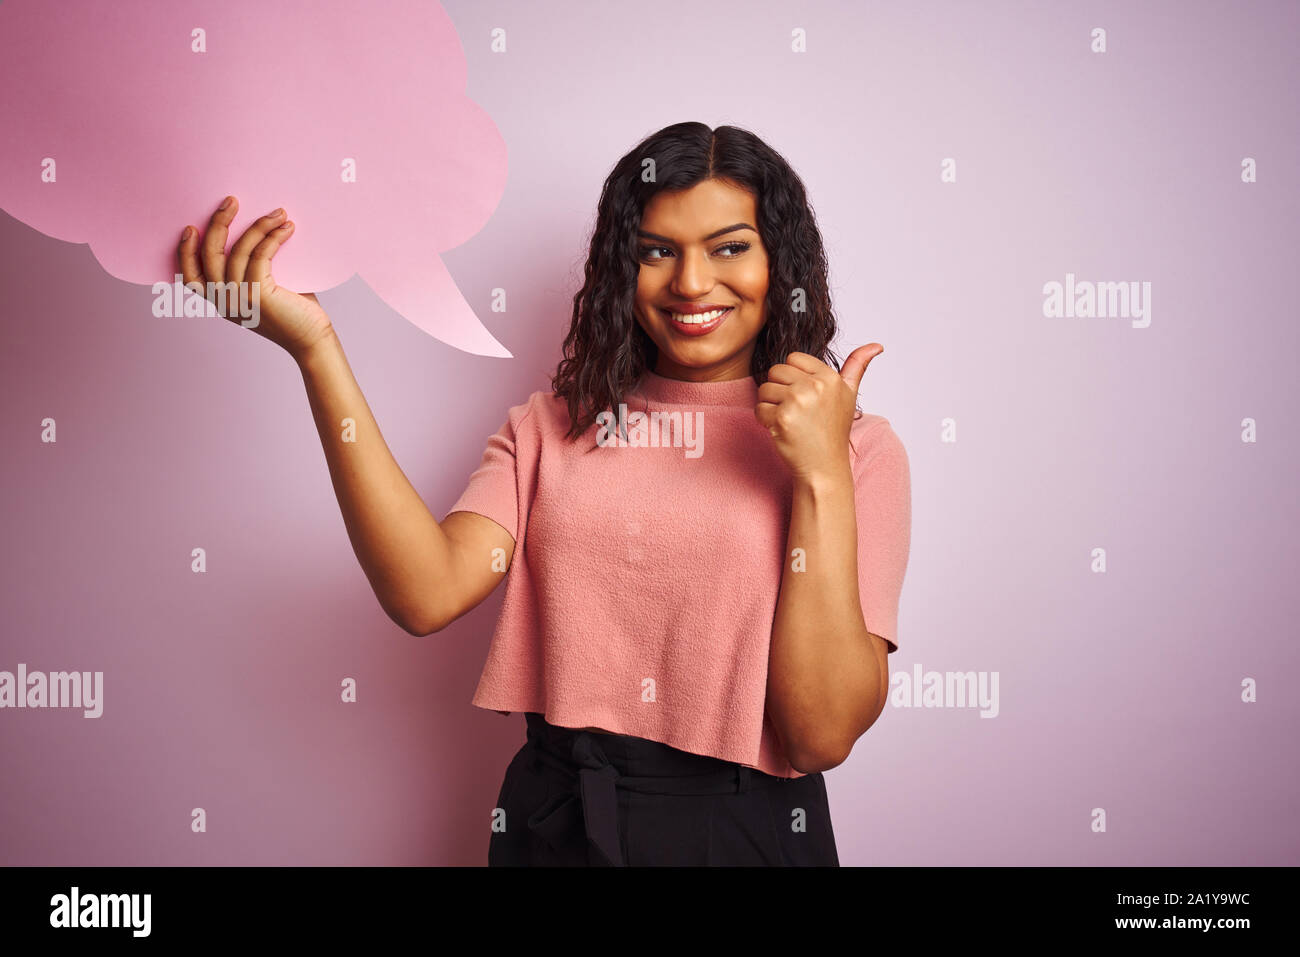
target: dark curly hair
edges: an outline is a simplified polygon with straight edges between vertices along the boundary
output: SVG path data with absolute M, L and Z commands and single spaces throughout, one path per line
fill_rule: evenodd
M 635 319 L 634 306 L 639 270 L 637 232 L 645 206 L 659 191 L 687 189 L 709 179 L 722 179 L 748 189 L 755 197 L 758 216 L 757 228 L 768 256 L 769 274 L 765 321 L 757 336 L 750 369 L 757 383 L 766 382 L 768 369 L 796 351 L 813 355 L 839 371 L 841 362 L 829 345 L 838 331 L 829 294 L 827 257 L 803 183 L 785 159 L 753 133 L 731 125 L 713 129 L 701 122 L 683 122 L 666 127 L 650 135 L 619 160 L 604 183 L 585 267 L 585 283 L 575 295 L 571 325 L 563 346 L 563 356 L 552 379 L 552 391 L 566 400 L 570 419 L 569 439 L 576 439 L 603 409 L 616 410 L 647 369 L 654 369 L 658 348 Z M 643 181 L 644 161 L 654 160 L 654 182 Z

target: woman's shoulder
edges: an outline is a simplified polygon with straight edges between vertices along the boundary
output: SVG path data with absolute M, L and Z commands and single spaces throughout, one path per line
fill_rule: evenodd
M 569 414 L 566 400 L 550 390 L 535 390 L 522 402 L 509 408 L 508 418 L 517 431 L 525 427 L 544 434 L 567 431 L 569 424 Z
M 905 453 L 901 440 L 893 428 L 888 418 L 877 414 L 864 412 L 853 421 L 850 430 L 850 445 L 855 459 L 860 461 L 873 459 L 882 452 Z

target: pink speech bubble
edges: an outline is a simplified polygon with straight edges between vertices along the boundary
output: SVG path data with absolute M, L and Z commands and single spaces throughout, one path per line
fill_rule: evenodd
M 274 258 L 275 280 L 296 291 L 323 291 L 359 274 L 388 305 L 432 336 L 469 354 L 511 356 L 483 326 L 447 271 L 440 254 L 465 242 L 485 224 L 501 198 L 507 173 L 505 141 L 488 115 L 465 96 L 466 62 L 451 20 L 432 0 L 279 0 L 275 2 L 140 0 L 120 4 L 98 0 L 3 0 L 0 4 L 0 61 L 7 78 L 0 91 L 0 206 L 16 218 L 53 238 L 87 244 L 108 274 L 135 284 L 173 280 L 180 230 L 189 223 L 202 229 L 225 194 L 237 195 L 241 206 L 228 241 L 234 241 L 254 219 L 282 205 L 298 228 Z

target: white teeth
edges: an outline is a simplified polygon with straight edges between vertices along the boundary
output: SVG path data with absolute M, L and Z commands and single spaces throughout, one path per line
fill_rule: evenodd
M 719 309 L 704 313 L 686 315 L 686 314 L 671 313 L 672 318 L 676 321 L 687 324 L 703 324 L 709 322 L 727 312 L 730 307 Z

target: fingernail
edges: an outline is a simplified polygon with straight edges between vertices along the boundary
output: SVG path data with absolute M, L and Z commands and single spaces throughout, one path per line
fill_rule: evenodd
M 279 217 L 284 213 L 284 209 L 282 208 L 278 208 L 268 215 L 272 217 Z
M 187 240 L 190 236 L 192 227 L 187 225 L 183 231 L 182 236 L 182 240 Z
M 219 207 L 220 210 L 224 210 L 229 206 L 233 199 L 233 196 L 227 196 Z

